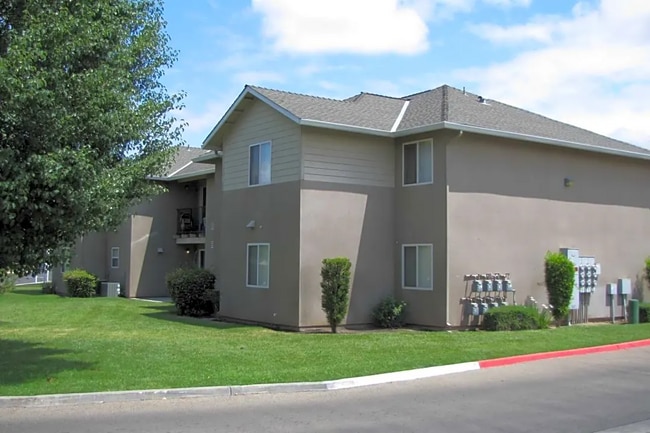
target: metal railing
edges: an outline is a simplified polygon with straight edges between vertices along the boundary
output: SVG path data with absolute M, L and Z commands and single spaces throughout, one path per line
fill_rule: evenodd
M 195 208 L 181 208 L 177 209 L 177 227 L 176 234 L 180 236 L 205 236 L 205 207 L 197 207 Z

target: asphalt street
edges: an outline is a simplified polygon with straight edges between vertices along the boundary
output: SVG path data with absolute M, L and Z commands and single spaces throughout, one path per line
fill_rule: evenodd
M 0 410 L 0 433 L 65 433 L 140 432 L 144 433 L 201 432 L 374 432 L 421 432 L 480 433 L 494 432 L 531 433 L 549 432 L 568 433 L 650 433 L 650 347 L 615 352 L 533 362 L 413 381 L 337 391 L 115 403 Z

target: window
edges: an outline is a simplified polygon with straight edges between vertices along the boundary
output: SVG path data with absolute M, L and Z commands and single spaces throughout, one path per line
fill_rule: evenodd
M 270 184 L 271 180 L 271 142 L 265 142 L 249 146 L 249 186 Z
M 433 147 L 432 140 L 417 141 L 419 142 L 405 143 L 403 146 L 403 185 L 429 184 L 433 182 Z
M 432 290 L 433 256 L 432 245 L 428 244 L 420 245 L 403 245 L 402 254 L 402 286 L 406 289 L 411 289 Z
M 269 278 L 270 244 L 247 244 L 247 286 L 252 287 L 269 288 Z
M 119 268 L 119 247 L 112 247 L 111 250 L 111 268 Z

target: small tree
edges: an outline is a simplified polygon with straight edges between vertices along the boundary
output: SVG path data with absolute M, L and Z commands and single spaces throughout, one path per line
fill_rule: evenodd
M 646 257 L 645 261 L 644 275 L 646 279 L 650 284 L 650 257 Z
M 545 259 L 545 281 L 554 319 L 558 322 L 567 317 L 573 291 L 575 275 L 574 264 L 565 256 L 560 253 L 555 253 L 547 252 Z
M 327 319 L 333 333 L 337 333 L 337 327 L 342 321 L 346 314 L 348 309 L 351 272 L 351 261 L 347 258 L 339 257 L 337 258 L 327 258 L 322 261 L 321 277 L 322 299 L 322 309 L 326 313 Z

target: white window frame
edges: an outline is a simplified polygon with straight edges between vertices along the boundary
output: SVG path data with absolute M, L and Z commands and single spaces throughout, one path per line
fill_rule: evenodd
M 270 284 L 270 276 L 271 268 L 270 264 L 271 262 L 270 243 L 246 243 L 246 262 L 245 275 L 246 287 L 253 288 L 259 288 L 268 289 Z M 260 264 L 259 256 L 260 246 L 266 246 L 268 250 L 268 277 L 266 285 L 259 285 L 259 262 Z M 252 247 L 258 247 L 257 258 L 257 273 L 258 281 L 253 284 L 248 280 L 249 276 L 249 249 Z
M 272 165 L 272 140 L 266 141 L 249 145 L 248 154 L 247 161 L 248 159 L 248 186 L 251 187 L 266 185 L 270 184 L 272 179 L 272 175 L 271 171 Z M 251 183 L 251 162 L 252 164 L 251 155 L 252 149 L 255 147 L 260 147 L 259 153 L 261 156 L 261 147 L 268 144 L 270 157 L 269 162 L 269 177 L 268 182 L 259 182 L 255 184 Z M 262 177 L 260 175 L 261 171 L 261 159 L 258 168 L 258 179 Z
M 421 185 L 426 185 L 433 184 L 434 174 L 434 148 L 432 139 L 423 139 L 425 140 L 420 140 L 408 142 L 402 144 L 402 186 L 407 187 Z M 419 180 L 420 174 L 419 168 L 420 160 L 420 145 L 423 143 L 427 143 L 431 145 L 431 181 L 423 182 Z M 405 147 L 408 145 L 413 145 L 414 143 L 416 146 L 416 183 L 405 183 L 406 177 L 405 166 Z
M 434 276 L 433 263 L 433 244 L 420 243 L 422 244 L 402 244 L 401 263 L 402 270 L 401 275 L 401 283 L 402 289 L 408 290 L 412 290 L 433 291 L 433 280 Z M 405 281 L 405 252 L 407 247 L 416 247 L 416 280 L 419 274 L 418 265 L 419 267 L 419 251 L 420 247 L 429 247 L 431 251 L 431 287 L 422 287 L 416 282 L 416 287 L 406 286 Z
M 118 247 L 112 247 L 111 250 L 111 268 L 113 269 L 117 269 L 119 268 L 120 260 L 120 248 Z M 117 260 L 117 264 L 115 264 L 114 260 Z

